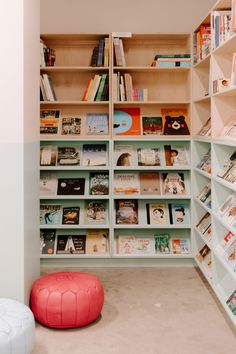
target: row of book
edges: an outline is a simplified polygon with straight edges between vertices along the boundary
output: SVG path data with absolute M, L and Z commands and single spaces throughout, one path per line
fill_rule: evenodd
M 212 15 L 212 48 L 214 49 L 218 47 L 224 42 L 230 38 L 236 30 L 236 20 L 235 18 L 236 14 L 234 14 L 235 6 L 235 0 L 232 0 L 232 11 L 230 10 L 214 11 Z
M 95 74 L 94 77 L 90 77 L 88 80 L 82 97 L 82 101 L 87 101 L 91 102 L 96 101 L 108 101 L 109 99 L 109 80 L 108 73 L 104 73 L 100 74 Z
M 49 74 L 42 74 L 40 77 L 40 100 L 43 101 L 56 101 L 56 96 L 51 79 L 48 75 Z
M 133 84 L 132 77 L 129 73 L 122 74 L 119 72 L 115 73 L 113 73 L 113 99 L 115 102 L 120 101 L 148 101 L 148 89 L 146 88 L 133 88 Z
M 190 67 L 191 65 L 191 55 L 189 54 L 157 54 L 154 59 L 154 60 L 151 64 L 152 67 L 165 68 L 171 68 L 186 67 Z
M 108 67 L 109 63 L 109 38 L 107 37 L 105 38 L 103 38 L 99 39 L 98 46 L 94 47 L 91 59 L 91 66 L 94 67 L 100 67 L 105 66 L 103 67 Z
M 40 40 L 40 66 L 44 67 L 45 66 L 54 66 L 55 64 L 56 58 L 55 49 L 47 47 L 47 46 L 43 40 L 41 38 Z
M 193 37 L 194 51 L 193 56 L 194 54 L 194 64 L 202 60 L 210 53 L 211 47 L 211 26 L 208 24 L 202 24 L 199 28 L 197 32 L 195 32 Z

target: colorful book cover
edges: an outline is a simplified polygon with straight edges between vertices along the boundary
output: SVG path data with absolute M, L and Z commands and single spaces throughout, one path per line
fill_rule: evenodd
M 44 172 L 41 171 L 40 176 L 40 195 L 44 196 L 45 195 L 56 195 L 57 187 L 57 182 L 56 173 Z
M 182 225 L 189 225 L 190 223 L 190 212 L 189 205 L 186 203 L 181 203 L 177 202 L 179 203 L 173 203 L 169 204 L 170 214 L 170 220 L 171 224 Z
M 80 147 L 74 147 L 69 146 L 65 147 L 58 147 L 58 154 L 57 161 L 58 165 L 63 166 L 69 166 L 80 165 L 80 156 L 81 154 Z
M 149 203 L 151 204 L 147 204 L 147 223 L 150 224 L 157 224 L 155 225 L 162 224 L 168 224 L 169 222 L 169 212 L 166 203 Z
M 143 195 L 159 195 L 161 194 L 160 187 L 160 176 L 159 172 L 140 172 L 139 176 L 140 178 L 140 194 Z
M 41 204 L 40 207 L 40 225 L 56 225 L 61 224 L 62 220 L 62 206 L 57 204 Z
M 81 118 L 77 117 L 62 117 L 61 121 L 61 135 L 73 136 L 77 136 L 81 134 Z
M 106 172 L 91 172 L 90 175 L 90 195 L 108 195 L 109 193 L 109 174 Z
M 229 297 L 226 302 L 226 303 L 230 309 L 233 314 L 236 315 L 236 289 Z
M 187 109 L 172 108 L 168 108 L 166 109 L 161 109 L 161 112 L 164 126 L 163 130 L 163 134 L 166 135 L 190 135 L 190 133 L 188 125 L 189 124 L 188 120 L 188 116 Z
M 161 135 L 162 133 L 163 128 L 162 117 L 142 117 L 142 123 L 143 135 Z
M 175 254 L 189 254 L 190 250 L 189 241 L 189 239 L 179 238 L 181 239 L 171 239 L 171 245 L 172 253 Z
M 83 148 L 82 163 L 83 166 L 106 166 L 107 164 L 107 155 L 106 144 L 83 144 Z
M 109 246 L 108 239 L 108 230 L 88 230 L 87 234 L 86 243 L 86 253 L 89 254 L 101 254 L 108 253 Z
M 209 254 L 211 250 L 210 249 L 207 245 L 206 243 L 199 251 L 196 257 L 197 257 L 198 260 L 202 263 L 207 255 Z
M 40 134 L 49 134 L 56 135 L 58 134 L 59 124 L 60 110 L 40 110 Z
M 140 192 L 140 188 L 139 177 L 138 173 L 115 173 L 114 176 L 114 181 L 113 186 L 114 190 L 114 194 L 122 194 L 126 195 L 133 194 L 139 194 Z
M 218 210 L 218 214 L 222 219 L 224 221 L 233 227 L 236 227 L 236 192 L 235 192 L 229 196 L 223 204 Z
M 138 157 L 138 165 L 141 166 L 159 166 L 161 165 L 161 161 L 160 148 L 139 148 L 137 149 Z
M 107 219 L 106 205 L 106 201 L 105 200 L 103 201 L 87 201 L 87 203 L 85 213 L 85 223 L 90 224 L 105 224 Z
M 58 184 L 57 195 L 84 195 L 85 185 L 85 178 L 59 178 L 58 180 Z
M 134 254 L 135 254 L 136 250 L 136 241 L 135 236 L 128 235 L 128 236 L 123 235 L 119 235 L 116 239 L 117 243 L 117 253 L 121 255 Z
M 86 235 L 58 235 L 57 238 L 57 254 L 85 254 L 86 252 Z
M 116 167 L 117 166 L 134 166 L 135 164 L 135 159 L 134 148 L 132 145 L 120 144 L 115 144 L 114 158 Z
M 40 147 L 40 166 L 56 166 L 57 162 L 57 146 L 49 145 L 44 145 Z
M 154 238 L 152 237 L 137 237 L 136 240 L 136 254 L 139 255 L 151 255 L 155 254 L 155 245 Z
M 188 165 L 188 152 L 185 146 L 181 145 L 166 145 L 164 146 L 165 156 L 166 166 L 184 166 Z
M 86 134 L 89 135 L 108 135 L 108 125 L 109 115 L 105 113 L 87 113 L 86 120 Z
M 140 108 L 130 108 L 126 107 L 128 108 L 121 108 L 114 110 L 114 121 L 113 126 L 115 135 L 141 135 L 140 113 Z
M 182 173 L 173 172 L 169 172 L 167 173 L 163 173 L 161 174 L 162 188 L 162 194 L 165 195 L 183 195 L 186 193 L 185 189 L 184 174 Z
M 170 254 L 170 235 L 168 234 L 157 234 L 159 235 L 154 235 L 155 243 L 155 249 L 157 254 Z
M 69 207 L 63 207 L 63 211 L 62 224 L 69 225 L 75 225 L 79 224 L 80 209 L 81 208 L 76 206 L 76 207 L 71 206 Z
M 211 225 L 211 217 L 210 213 L 206 212 L 203 216 L 199 221 L 196 226 L 196 227 L 199 231 L 199 232 L 203 234 Z
M 43 254 L 54 254 L 55 240 L 56 231 L 54 230 L 40 230 L 40 253 Z
M 138 201 L 136 200 L 116 200 L 116 224 L 138 224 Z

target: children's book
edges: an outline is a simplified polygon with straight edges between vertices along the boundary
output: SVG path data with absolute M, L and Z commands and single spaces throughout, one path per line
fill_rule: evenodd
M 171 108 L 164 109 L 164 107 L 161 111 L 164 126 L 163 129 L 163 134 L 166 135 L 190 135 L 190 132 L 188 126 L 189 122 L 188 121 L 188 116 L 187 109 Z
M 40 253 L 43 254 L 54 254 L 55 240 L 56 230 L 49 230 L 43 229 L 45 230 L 40 230 Z
M 122 194 L 126 195 L 139 194 L 140 192 L 140 188 L 139 177 L 138 173 L 115 173 L 114 176 L 113 189 L 114 187 L 114 194 Z
M 211 134 L 211 116 L 201 128 L 197 135 L 202 136 L 210 136 Z
M 139 173 L 140 181 L 140 194 L 143 195 L 159 195 L 161 194 L 160 187 L 160 176 L 159 172 L 141 172 Z
M 58 185 L 57 194 L 60 195 L 84 195 L 85 183 L 85 178 L 59 178 L 58 181 Z
M 223 166 L 221 167 L 217 174 L 218 177 L 225 178 L 225 176 L 236 163 L 236 152 L 235 150 L 228 160 L 224 162 Z
M 57 162 L 57 146 L 49 145 L 42 145 L 40 148 L 40 166 L 56 166 Z
M 166 166 L 184 166 L 188 165 L 188 152 L 187 148 L 183 145 L 164 145 L 165 158 Z
M 136 200 L 116 200 L 116 224 L 138 224 L 138 201 Z
M 86 240 L 86 253 L 89 254 L 103 254 L 108 253 L 109 246 L 108 237 L 108 230 L 88 230 Z
M 47 195 L 56 195 L 57 187 L 57 181 L 56 174 L 54 173 L 47 172 L 41 171 L 40 176 L 40 195 L 44 196 Z
M 170 235 L 168 234 L 157 234 L 159 235 L 154 235 L 155 243 L 155 249 L 157 254 L 170 254 Z
M 175 254 L 189 254 L 190 250 L 189 239 L 179 238 L 181 239 L 171 239 L 171 245 L 172 253 Z
M 161 135 L 162 133 L 163 128 L 162 117 L 149 117 L 143 116 L 142 119 L 142 127 L 143 135 Z
M 226 303 L 230 309 L 233 314 L 236 315 L 236 289 L 229 297 L 226 302 Z
M 74 147 L 69 146 L 65 147 L 58 147 L 58 154 L 57 161 L 58 165 L 63 166 L 69 166 L 80 165 L 80 161 L 81 149 L 80 147 Z
M 152 237 L 137 237 L 136 240 L 136 254 L 141 255 L 151 255 L 155 254 L 155 245 L 154 238 Z
M 86 235 L 58 235 L 57 238 L 57 254 L 85 254 L 86 252 Z
M 148 148 L 150 149 L 144 148 L 138 148 L 137 152 L 138 154 L 138 165 L 141 166 L 160 166 L 161 164 L 160 148 Z
M 201 262 L 203 262 L 205 258 L 210 252 L 211 251 L 209 247 L 208 247 L 206 243 L 199 251 L 196 257 L 197 257 L 197 259 Z
M 147 211 L 147 223 L 150 224 L 169 224 L 169 214 L 168 210 L 167 205 L 166 203 L 151 203 L 146 205 Z
M 178 203 L 173 203 L 169 204 L 170 216 L 170 222 L 171 224 L 182 225 L 189 225 L 190 223 L 190 213 L 189 204 L 182 202 L 184 203 Z
M 185 190 L 184 174 L 183 173 L 173 172 L 169 172 L 167 173 L 163 173 L 161 174 L 162 188 L 162 194 L 165 195 L 183 195 L 186 193 Z
M 87 201 L 85 213 L 85 223 L 90 224 L 105 224 L 107 220 L 107 213 L 106 202 L 105 200 L 103 201 Z
M 136 240 L 135 236 L 129 235 L 118 235 L 116 239 L 117 247 L 117 254 L 124 255 L 131 254 L 135 254 L 136 250 Z
M 109 115 L 105 113 L 87 113 L 86 120 L 86 134 L 89 135 L 108 135 L 108 127 Z
M 106 144 L 83 144 L 83 146 L 82 165 L 87 167 L 92 166 L 106 166 L 107 164 L 107 153 Z
M 210 213 L 206 212 L 203 216 L 199 221 L 196 226 L 196 227 L 199 231 L 200 233 L 204 234 L 211 225 L 211 217 Z
M 74 136 L 79 136 L 81 133 L 81 118 L 79 117 L 62 117 L 61 120 L 61 135 Z
M 68 207 L 63 207 L 63 211 L 62 224 L 69 225 L 75 225 L 79 224 L 80 208 L 81 207 L 75 206 L 77 207 L 70 206 Z
M 57 225 L 62 223 L 62 206 L 57 204 L 41 204 L 40 207 L 40 225 Z
M 121 108 L 114 110 L 114 121 L 113 126 L 115 135 L 141 135 L 140 113 L 140 108 L 131 107 L 133 108 L 124 107 L 126 108 Z
M 40 110 L 40 134 L 49 134 L 56 135 L 58 134 L 59 124 L 60 110 Z
M 225 251 L 223 258 L 233 271 L 236 272 L 236 240 L 234 240 Z
M 109 193 L 109 176 L 108 172 L 91 172 L 90 175 L 90 195 L 108 195 Z
M 114 155 L 115 166 L 134 166 L 136 165 L 134 148 L 133 147 L 132 145 L 120 144 L 115 144 L 115 148 Z

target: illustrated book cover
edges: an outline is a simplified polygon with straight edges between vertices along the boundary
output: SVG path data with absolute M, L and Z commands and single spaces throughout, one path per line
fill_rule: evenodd
M 137 149 L 138 157 L 138 166 L 160 166 L 161 164 L 160 148 L 139 148 Z
M 138 224 L 138 201 L 136 200 L 116 200 L 116 224 Z
M 40 195 L 44 196 L 47 195 L 56 195 L 57 189 L 57 181 L 56 174 L 54 173 L 41 171 L 40 174 Z
M 58 204 L 40 204 L 40 225 L 56 225 L 61 224 L 62 220 L 62 206 Z
M 40 110 L 40 134 L 49 134 L 56 135 L 58 134 L 59 126 L 60 110 Z
M 236 151 L 233 152 L 233 153 L 227 161 L 225 161 L 225 162 L 218 172 L 217 175 L 218 177 L 225 178 L 225 176 L 236 163 Z
M 147 213 L 147 223 L 150 224 L 157 224 L 155 225 L 162 224 L 169 224 L 169 213 L 168 208 L 166 203 L 150 203 L 146 205 Z
M 85 212 L 85 223 L 90 224 L 105 224 L 107 220 L 107 210 L 106 201 L 104 200 L 100 201 L 87 201 Z
M 108 195 L 109 193 L 109 176 L 108 172 L 91 172 L 90 175 L 90 195 Z
M 56 166 L 57 162 L 57 146 L 49 145 L 41 145 L 40 148 L 40 166 Z
M 81 207 L 75 206 L 70 206 L 68 207 L 63 207 L 63 213 L 62 220 L 62 224 L 69 225 L 77 225 L 79 224 L 80 208 Z
M 57 238 L 57 249 L 56 253 L 59 254 L 85 254 L 86 252 L 86 235 L 58 235 Z
M 183 145 L 164 145 L 165 158 L 166 166 L 184 166 L 188 165 L 188 152 L 187 148 Z
M 116 237 L 117 253 L 117 254 L 124 255 L 131 254 L 135 254 L 136 252 L 136 240 L 135 236 L 129 235 L 119 235 Z
M 140 183 L 140 194 L 143 195 L 159 195 L 161 194 L 160 187 L 160 176 L 159 172 L 141 172 L 139 173 Z
M 103 254 L 108 253 L 109 246 L 108 237 L 108 230 L 88 230 L 87 234 L 86 243 L 86 253 L 89 254 Z
M 114 157 L 115 165 L 118 166 L 135 166 L 135 155 L 134 148 L 132 145 L 120 144 L 115 144 Z
M 57 195 L 84 195 L 85 185 L 85 178 L 59 178 L 58 180 L 58 184 Z
M 189 239 L 181 238 L 177 239 L 173 238 L 172 240 L 171 238 L 171 245 L 172 253 L 175 254 L 189 254 L 190 252 L 190 246 Z
M 108 131 L 109 127 L 108 123 L 109 119 L 109 115 L 105 113 L 87 113 L 86 120 L 86 134 L 89 135 L 108 135 Z
M 170 235 L 166 233 L 162 234 L 154 235 L 155 243 L 155 249 L 157 254 L 170 254 Z
M 182 225 L 189 225 L 190 223 L 190 213 L 189 204 L 182 202 L 183 203 L 177 202 L 179 203 L 171 203 L 167 206 L 169 206 L 170 214 L 170 222 L 171 224 Z
M 107 153 L 106 144 L 83 144 L 83 148 L 82 163 L 83 166 L 106 166 L 107 164 Z
M 189 127 L 188 126 L 189 122 L 187 109 L 172 108 L 168 108 L 164 109 L 164 107 L 161 111 L 164 126 L 163 129 L 163 134 L 166 135 L 190 135 Z
M 229 297 L 226 302 L 226 303 L 230 309 L 233 314 L 236 315 L 236 289 Z
M 79 117 L 62 117 L 61 120 L 61 135 L 72 136 L 79 136 L 81 133 L 81 118 Z
M 143 116 L 142 119 L 142 129 L 143 135 L 160 135 L 162 134 L 163 126 L 162 117 L 149 117 Z
M 154 238 L 152 237 L 137 237 L 136 240 L 136 254 L 139 255 L 151 255 L 155 254 L 155 245 Z
M 162 194 L 165 195 L 182 195 L 186 194 L 185 188 L 184 175 L 183 173 L 173 172 L 169 172 L 167 173 L 163 173 L 161 174 L 162 188 Z
M 139 177 L 138 173 L 115 173 L 114 175 L 114 179 L 113 186 L 114 194 L 122 194 L 126 195 L 133 194 L 139 194 L 140 192 L 140 186 Z
M 140 108 L 135 108 L 124 107 L 126 108 L 122 108 L 116 109 L 114 111 L 114 120 L 113 124 L 114 134 L 117 135 L 141 135 Z
M 81 151 L 80 147 L 76 147 L 68 146 L 66 147 L 58 147 L 58 153 L 57 162 L 59 166 L 69 166 L 80 165 L 80 157 Z
M 204 234 L 211 225 L 211 214 L 207 212 L 206 212 L 199 221 L 196 226 L 196 227 L 199 231 L 200 233 Z
M 55 241 L 56 231 L 57 230 L 49 230 L 43 229 L 45 230 L 40 230 L 40 253 L 43 254 L 50 254 L 48 255 L 54 254 Z

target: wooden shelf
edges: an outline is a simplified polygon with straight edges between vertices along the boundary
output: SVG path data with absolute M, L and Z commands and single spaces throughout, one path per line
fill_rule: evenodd
M 74 101 L 41 101 L 40 103 L 43 107 L 43 105 L 48 106 L 54 105 L 57 106 L 68 105 L 66 106 L 79 105 L 99 105 L 109 105 L 109 101 Z
M 189 67 L 183 67 L 163 68 L 159 67 L 137 66 L 132 66 L 120 67 L 116 66 L 112 69 L 114 69 L 114 71 L 119 71 L 124 72 L 122 71 L 137 72 L 149 72 L 153 73 L 161 71 L 165 71 L 169 72 L 173 71 L 176 72 L 185 72 L 191 70 L 191 66 Z
M 60 72 L 64 73 L 69 72 L 92 72 L 108 71 L 109 69 L 109 67 L 100 67 L 82 66 L 46 66 L 44 67 L 40 67 L 40 71 L 43 72 L 49 72 L 47 73 L 54 72 L 58 73 Z

